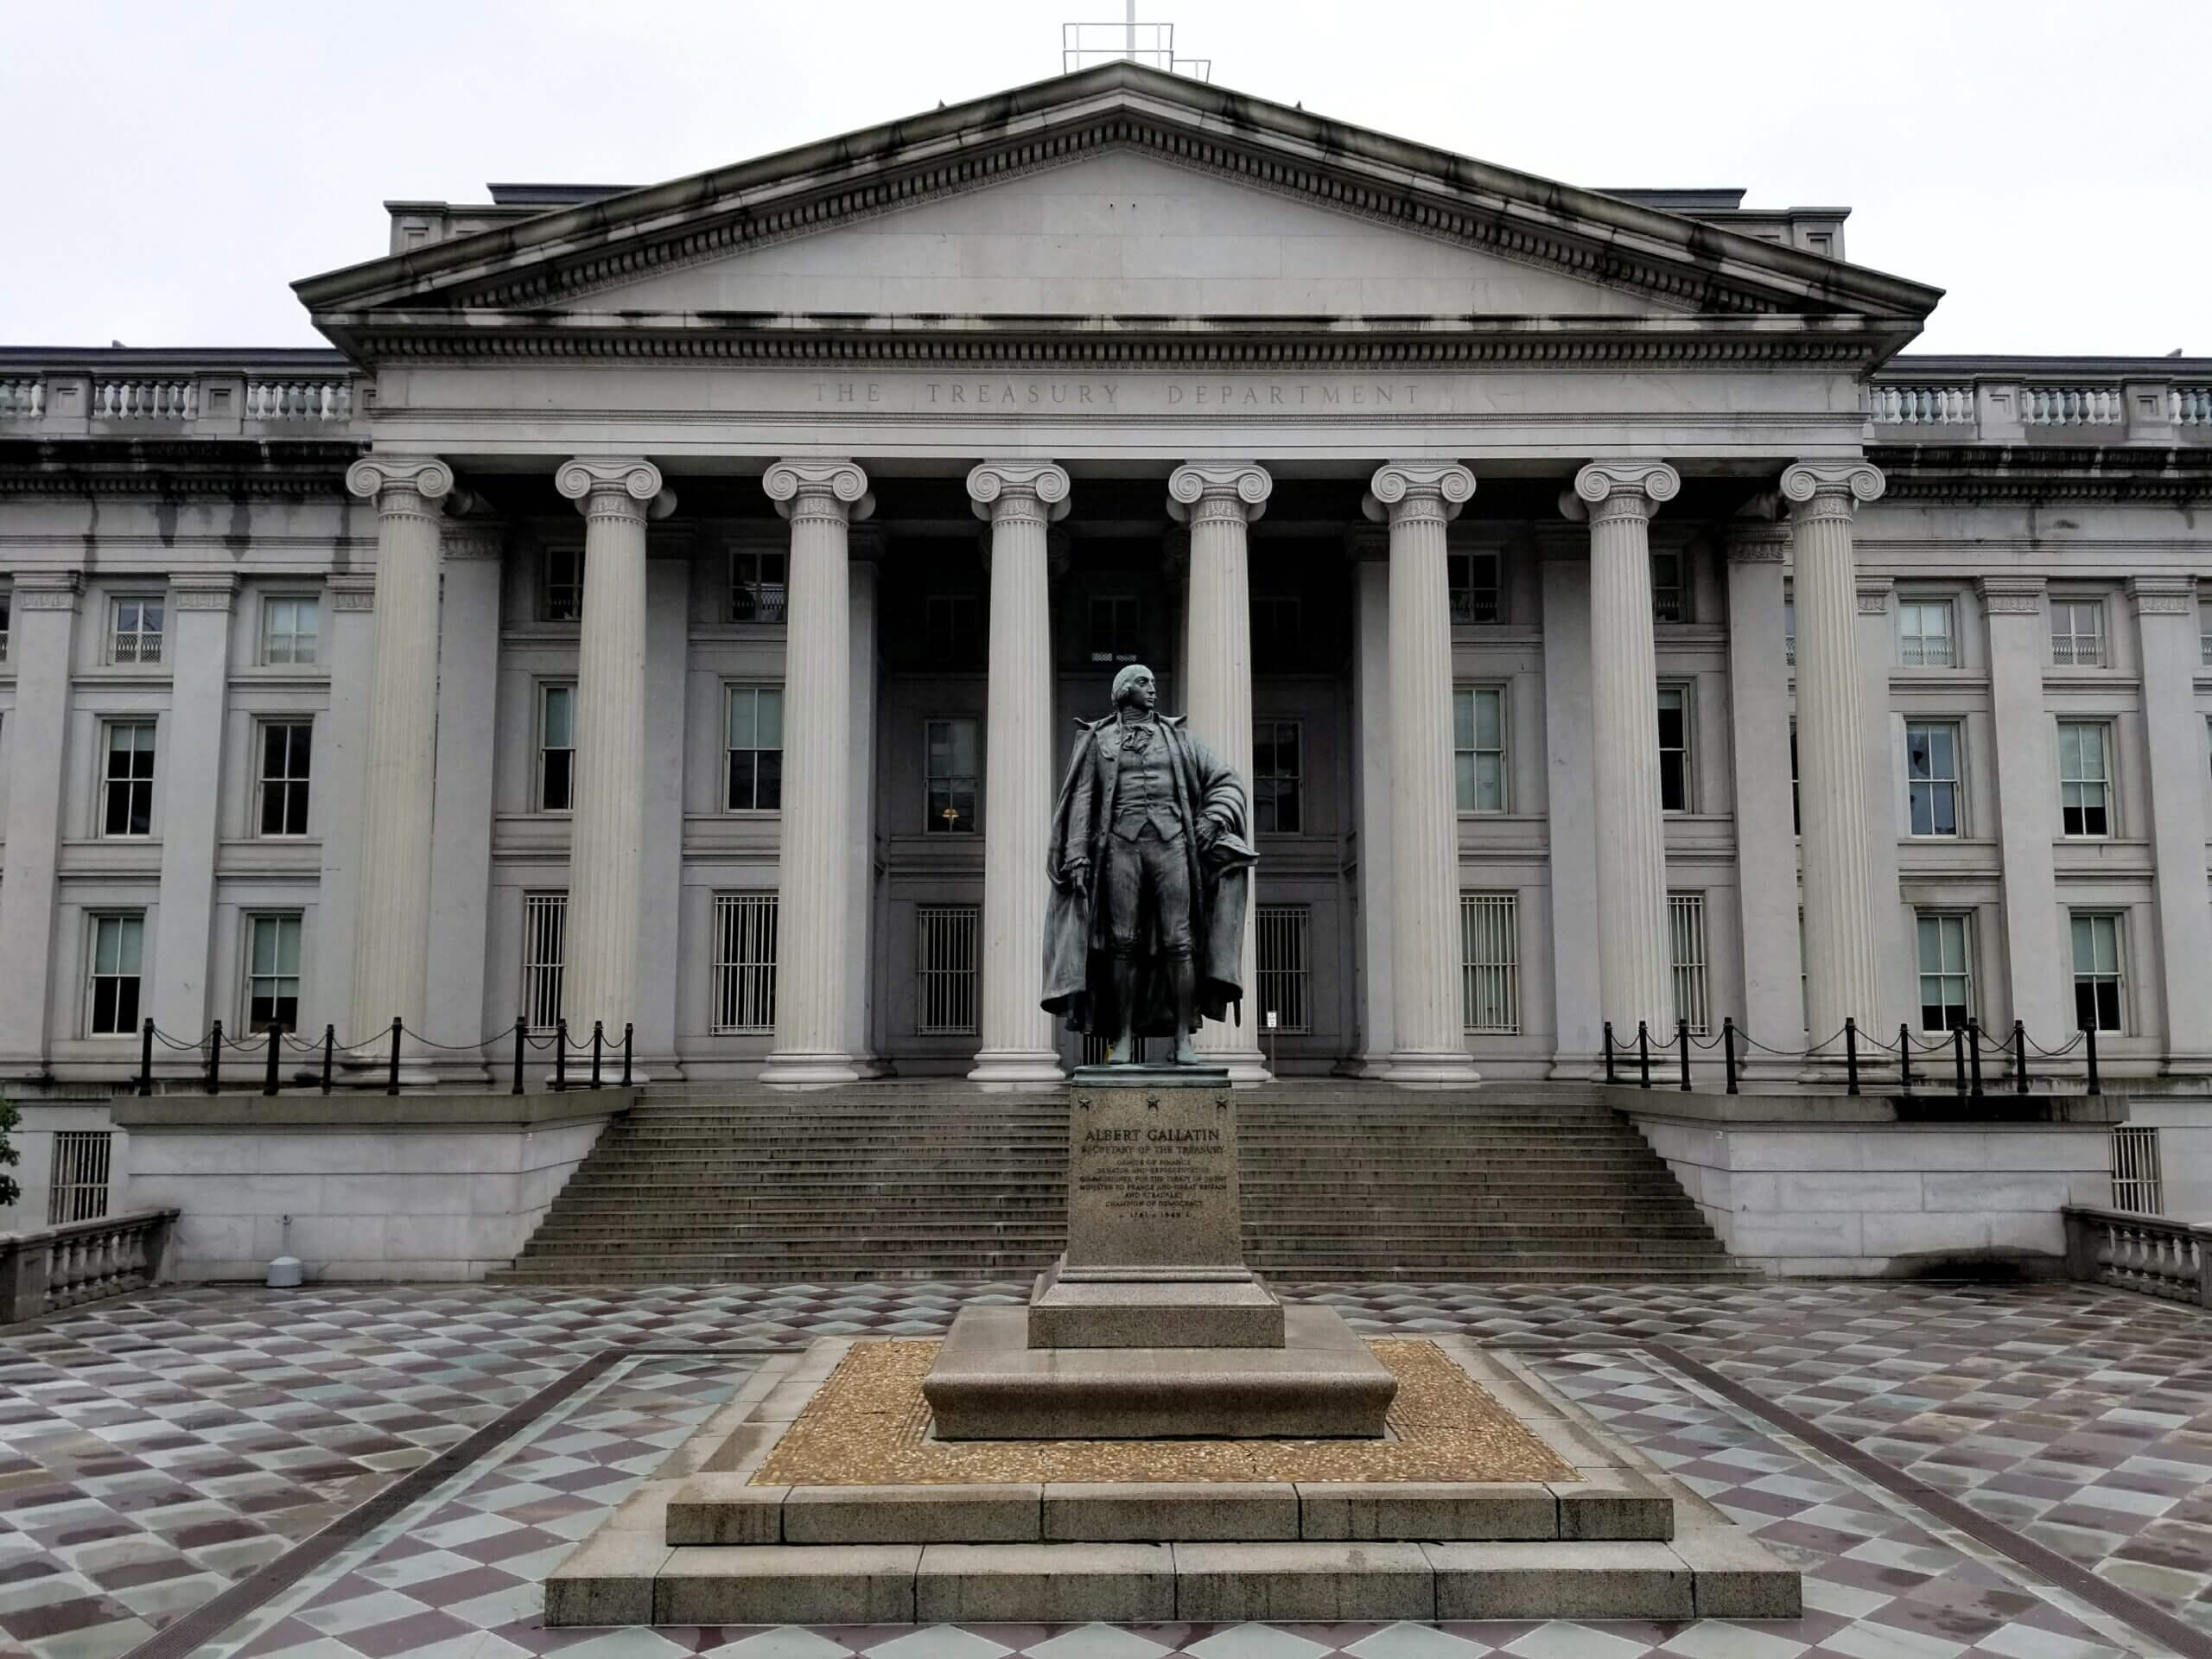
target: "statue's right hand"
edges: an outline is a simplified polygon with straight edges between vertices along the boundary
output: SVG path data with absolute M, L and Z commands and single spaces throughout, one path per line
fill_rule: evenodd
M 1090 865 L 1087 859 L 1077 858 L 1067 861 L 1063 868 L 1068 887 L 1088 892 L 1090 880 Z

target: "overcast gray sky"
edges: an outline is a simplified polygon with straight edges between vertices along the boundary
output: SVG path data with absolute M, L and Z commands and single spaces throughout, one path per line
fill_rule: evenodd
M 287 283 L 385 251 L 385 199 L 480 200 L 487 180 L 650 183 L 1058 73 L 1061 21 L 1121 12 L 1120 0 L 383 0 L 343 6 L 308 0 L 0 0 L 0 344 L 176 346 L 319 344 Z M 1529 171 L 1588 186 L 1745 186 L 1751 205 L 1849 204 L 1852 258 L 1948 289 L 1919 350 L 2212 355 L 2212 162 L 2204 112 L 2212 16 L 2207 0 L 1145 0 L 1141 16 L 1173 21 L 1179 50 L 1211 57 L 1217 83 Z

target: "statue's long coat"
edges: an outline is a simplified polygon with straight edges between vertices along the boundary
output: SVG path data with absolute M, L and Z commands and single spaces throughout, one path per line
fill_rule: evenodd
M 1043 1007 L 1079 1030 L 1117 1036 L 1121 1023 L 1112 987 L 1108 920 L 1103 893 L 1120 747 L 1118 715 L 1084 726 L 1056 805 L 1048 853 L 1051 892 L 1045 928 Z M 1183 718 L 1160 715 L 1156 721 L 1173 756 L 1176 809 L 1186 829 L 1179 845 L 1189 862 L 1197 1012 L 1218 1021 L 1242 1009 L 1242 945 L 1255 852 L 1249 842 L 1246 788 L 1226 765 L 1187 732 Z M 1157 939 L 1148 936 L 1139 942 L 1137 1035 L 1175 1036 L 1172 987 L 1158 966 Z M 1073 884 L 1067 867 L 1077 851 L 1090 861 L 1089 887 Z M 1202 819 L 1211 819 L 1221 830 L 1202 854 L 1197 827 Z

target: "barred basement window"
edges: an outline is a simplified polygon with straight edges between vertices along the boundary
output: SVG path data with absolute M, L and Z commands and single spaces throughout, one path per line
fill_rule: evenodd
M 580 621 L 583 589 L 584 552 L 582 545 L 550 546 L 544 550 L 540 612 L 542 620 L 548 622 L 572 622 Z
M 1309 909 L 1306 906 L 1257 906 L 1255 911 L 1259 1025 L 1265 1031 L 1270 1014 L 1275 1017 L 1274 1030 L 1284 1033 L 1310 1033 Z
M 109 1213 L 111 1160 L 111 1131 L 104 1130 L 56 1131 L 53 1137 L 53 1163 L 47 1219 L 49 1226 L 98 1218 Z
M 1465 893 L 1460 899 L 1461 954 L 1463 970 L 1463 1026 L 1468 1033 L 1489 1034 L 1519 1033 L 1517 895 L 1509 893 Z
M 726 893 L 715 895 L 713 1030 L 718 1033 L 758 1033 L 773 1031 L 776 997 L 778 897 L 775 893 Z
M 2162 1160 L 2158 1128 L 2155 1126 L 2115 1125 L 2110 1135 L 2113 1209 L 2138 1214 L 2156 1215 L 2163 1214 Z
M 917 1031 L 923 1035 L 970 1035 L 977 1031 L 978 978 L 977 965 L 978 906 L 965 905 L 917 906 L 918 998 Z
M 785 620 L 787 553 L 780 550 L 735 550 L 730 556 L 730 619 L 735 622 L 773 624 Z
M 1703 893 L 1669 893 L 1671 963 L 1675 1018 L 1688 1022 L 1692 1033 L 1705 1035 L 1710 1024 Z
M 1502 621 L 1499 555 L 1494 552 L 1448 554 L 1447 574 L 1451 620 L 1454 625 L 1476 625 Z
M 524 897 L 522 1014 L 531 1031 L 554 1031 L 561 1017 L 565 949 L 566 893 L 526 893 Z

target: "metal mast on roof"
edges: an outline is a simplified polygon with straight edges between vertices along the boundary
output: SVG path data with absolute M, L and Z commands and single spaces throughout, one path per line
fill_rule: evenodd
M 1211 80 L 1211 59 L 1179 57 L 1175 54 L 1173 23 L 1138 22 L 1135 0 L 1128 0 L 1124 19 L 1112 22 L 1063 23 L 1063 73 L 1071 73 L 1099 62 L 1119 60 L 1143 63 L 1155 68 L 1202 80 Z

